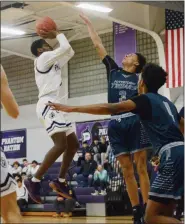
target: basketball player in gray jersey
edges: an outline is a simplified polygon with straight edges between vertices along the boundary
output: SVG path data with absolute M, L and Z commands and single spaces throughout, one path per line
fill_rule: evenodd
M 0 188 L 1 208 L 0 213 L 3 219 L 4 223 L 22 223 L 22 220 L 19 209 L 17 205 L 16 194 L 16 184 L 12 176 L 9 171 L 8 166 L 8 162 L 6 159 L 5 154 L 4 154 L 1 149 L 1 179 Z M 8 82 L 5 71 L 4 70 L 2 66 L 1 67 L 1 103 L 3 107 L 6 111 L 9 116 L 13 118 L 17 118 L 19 114 L 19 111 L 17 103 L 9 87 Z

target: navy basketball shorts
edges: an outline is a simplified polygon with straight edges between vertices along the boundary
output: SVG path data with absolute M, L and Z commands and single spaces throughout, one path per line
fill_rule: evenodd
M 128 113 L 120 115 L 111 117 L 111 121 L 109 122 L 108 133 L 110 144 L 112 149 L 115 156 L 116 157 L 123 154 L 132 154 L 141 150 L 151 148 L 151 144 L 148 135 L 146 134 L 138 116 L 132 113 Z
M 168 204 L 172 199 L 177 200 L 181 199 L 184 194 L 184 142 L 175 142 L 167 145 L 163 146 L 159 153 L 160 159 L 160 163 L 158 173 L 151 186 L 149 195 L 149 199 L 152 200 L 165 204 Z

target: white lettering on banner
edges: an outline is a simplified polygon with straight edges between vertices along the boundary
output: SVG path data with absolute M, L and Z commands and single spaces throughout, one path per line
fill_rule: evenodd
M 83 132 L 83 141 L 87 141 L 90 140 L 91 137 L 89 132 L 85 132 L 84 134 Z
M 115 81 L 110 84 L 112 84 L 111 87 L 113 89 L 125 89 L 136 90 L 137 88 L 137 84 L 133 82 L 127 81 L 123 81 L 115 80 Z
M 4 152 L 15 151 L 20 151 L 20 144 L 15 144 L 13 145 L 5 145 L 4 148 Z
M 2 144 L 1 145 L 15 144 L 19 144 L 24 142 L 24 135 L 23 137 L 19 137 L 7 138 L 3 138 L 2 140 Z
M 107 129 L 103 128 L 104 129 L 99 129 L 99 136 L 106 135 L 107 135 Z

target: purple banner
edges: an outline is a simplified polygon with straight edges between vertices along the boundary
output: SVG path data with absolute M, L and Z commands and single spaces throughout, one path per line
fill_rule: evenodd
M 16 130 L 4 131 L 0 132 L 1 140 L 1 147 L 3 152 L 4 150 L 5 156 L 6 154 L 7 159 L 11 159 L 24 158 L 26 157 L 26 151 L 27 153 L 26 144 L 26 129 L 19 129 L 21 130 Z
M 118 65 L 118 66 L 122 67 L 122 61 L 125 55 L 136 52 L 136 31 L 133 29 L 117 23 L 113 23 L 114 41 L 114 56 L 115 60 Z
M 109 120 L 100 120 L 102 121 L 98 121 L 84 122 L 76 123 L 76 132 L 78 139 L 80 142 L 87 141 L 89 145 L 91 145 L 94 139 L 97 138 L 99 139 L 99 141 L 101 136 L 105 136 L 107 139 L 108 141 L 108 137 L 107 133 Z

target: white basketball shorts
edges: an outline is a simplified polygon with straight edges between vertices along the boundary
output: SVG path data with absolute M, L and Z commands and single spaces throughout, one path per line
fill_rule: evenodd
M 4 153 L 4 151 L 3 153 L 1 149 L 1 175 L 0 179 L 1 177 L 0 192 L 0 196 L 3 197 L 16 191 L 16 183 L 14 179 L 10 173 L 9 171 L 9 167 L 8 162 Z
M 51 97 L 43 97 L 41 98 L 40 98 L 37 104 L 36 111 L 38 118 L 45 128 L 49 136 L 51 136 L 56 133 L 61 132 L 65 132 L 67 136 L 74 132 L 74 130 L 71 123 L 67 118 L 68 114 L 63 112 L 59 111 L 52 110 L 49 106 L 46 105 L 46 103 L 51 102 L 60 103 L 60 102 Z

